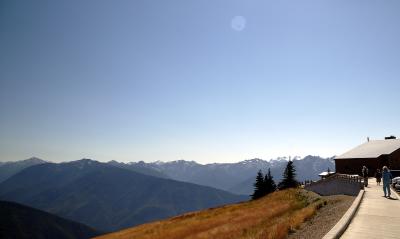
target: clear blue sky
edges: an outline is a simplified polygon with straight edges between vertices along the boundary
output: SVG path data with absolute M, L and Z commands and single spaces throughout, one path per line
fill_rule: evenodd
M 125 161 L 166 161 L 182 159 L 203 162 L 233 162 L 256 157 L 267 159 L 278 156 L 309 154 L 327 156 L 339 154 L 365 141 L 367 135 L 378 140 L 389 134 L 400 136 L 400 1 L 394 0 L 301 0 L 270 1 L 262 0 L 216 0 L 54 1 L 33 1 L 1 0 L 0 5 L 0 161 L 17 160 L 35 156 L 48 160 L 58 161 L 75 160 L 86 157 L 104 161 L 112 160 Z

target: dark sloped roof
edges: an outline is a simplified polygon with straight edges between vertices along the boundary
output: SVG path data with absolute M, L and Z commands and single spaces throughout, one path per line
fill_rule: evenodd
M 360 158 L 376 158 L 380 156 L 381 155 L 390 154 L 400 148 L 400 139 L 391 139 L 387 140 L 372 140 L 363 144 L 362 144 L 351 150 L 343 154 L 336 157 L 334 158 L 337 159 Z

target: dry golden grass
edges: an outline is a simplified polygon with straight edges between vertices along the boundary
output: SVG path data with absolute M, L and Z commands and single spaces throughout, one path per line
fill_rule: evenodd
M 239 238 L 243 239 L 274 238 L 274 239 L 285 238 L 290 231 L 296 229 L 306 220 L 314 215 L 317 209 L 323 206 L 323 200 L 311 199 L 299 189 L 291 189 L 273 193 L 263 198 L 257 200 L 189 213 L 168 219 L 151 223 L 145 224 L 98 237 L 98 239 L 126 239 L 130 238 L 157 239 L 182 239 L 186 238 L 197 239 L 206 239 L 210 238 L 227 239 Z

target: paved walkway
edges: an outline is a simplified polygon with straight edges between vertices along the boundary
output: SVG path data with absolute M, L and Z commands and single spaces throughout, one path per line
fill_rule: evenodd
M 392 238 L 400 239 L 400 200 L 392 193 L 392 199 L 388 199 L 384 197 L 382 186 L 376 186 L 376 182 L 371 178 L 369 181 L 369 186 L 365 189 L 365 193 L 359 208 L 355 216 L 341 238 L 344 239 L 350 239 L 359 238 L 366 239 L 377 238 L 381 239 Z

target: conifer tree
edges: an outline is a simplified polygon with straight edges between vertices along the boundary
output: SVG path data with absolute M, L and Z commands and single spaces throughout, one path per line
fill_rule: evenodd
M 274 180 L 273 179 L 272 174 L 271 176 L 270 168 L 268 168 L 268 173 L 265 175 L 264 186 L 265 193 L 268 194 L 273 192 L 276 191 L 277 187 Z
M 299 184 L 299 183 L 295 178 L 296 175 L 295 170 L 296 172 L 294 165 L 293 166 L 293 161 L 289 161 L 285 169 L 283 174 L 283 178 L 281 182 L 280 182 L 278 186 L 280 190 L 290 188 L 294 188 L 298 186 Z
M 261 170 L 259 170 L 257 174 L 256 181 L 254 184 L 254 192 L 251 196 L 253 200 L 256 199 L 257 199 L 265 195 L 264 186 L 264 177 Z

